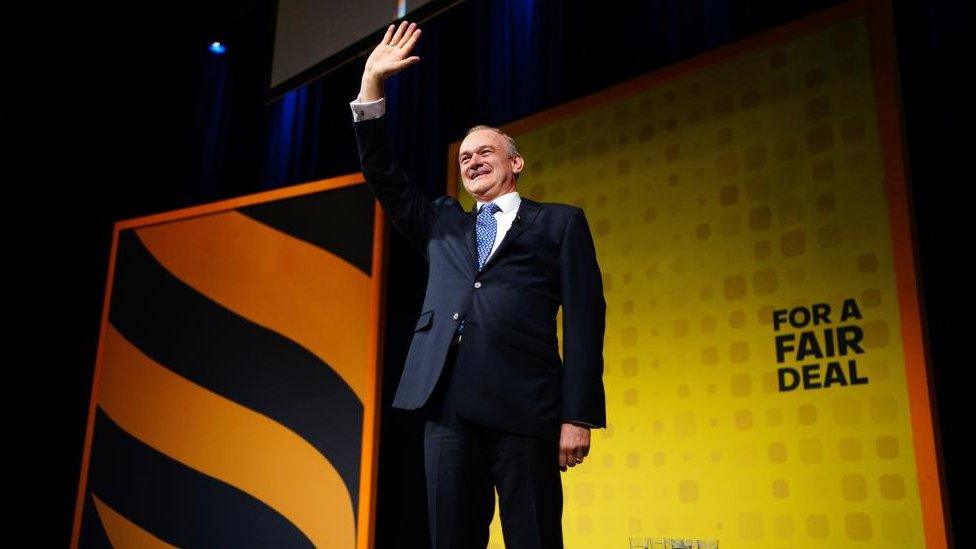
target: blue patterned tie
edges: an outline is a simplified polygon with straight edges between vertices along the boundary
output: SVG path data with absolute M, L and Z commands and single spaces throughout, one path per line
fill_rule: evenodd
M 476 236 L 478 255 L 479 271 L 482 269 L 490 253 L 493 246 L 497 231 L 497 221 L 494 217 L 494 213 L 501 210 L 497 204 L 491 202 L 484 205 L 479 212 L 476 224 Z M 460 334 L 463 332 L 464 321 L 462 320 L 458 327 L 457 333 Z
M 491 251 L 496 236 L 497 228 L 497 221 L 494 217 L 494 213 L 500 210 L 499 206 L 493 202 L 489 202 L 482 207 L 478 215 L 476 226 L 476 235 L 479 265 L 479 271 L 482 269 Z

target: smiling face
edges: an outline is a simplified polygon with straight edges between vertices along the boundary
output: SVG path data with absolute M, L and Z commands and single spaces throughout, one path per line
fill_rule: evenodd
M 477 200 L 486 202 L 516 189 L 516 174 L 522 170 L 524 164 L 520 154 L 510 155 L 506 138 L 494 130 L 488 129 L 481 129 L 472 132 L 465 137 L 461 144 L 459 152 L 459 162 L 461 178 L 467 192 Z

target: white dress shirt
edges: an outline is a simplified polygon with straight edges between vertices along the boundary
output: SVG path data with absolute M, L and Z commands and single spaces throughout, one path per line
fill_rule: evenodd
M 365 120 L 378 118 L 385 113 L 385 98 L 381 98 L 375 101 L 361 102 L 357 96 L 356 100 L 349 103 L 353 113 L 354 122 Z
M 490 252 L 486 261 L 489 260 L 512 225 L 516 216 L 521 201 L 520 194 L 516 191 L 511 191 L 492 200 L 500 209 L 493 214 L 496 220 L 497 226 L 497 232 Z M 487 202 L 477 201 L 477 208 L 479 212 Z

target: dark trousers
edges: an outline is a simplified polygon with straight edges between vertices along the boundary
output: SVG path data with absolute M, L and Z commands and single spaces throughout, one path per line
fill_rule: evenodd
M 456 380 L 453 374 L 457 358 L 457 345 L 452 345 L 447 357 L 443 374 L 424 410 L 427 420 L 425 426 L 425 462 L 430 530 L 433 549 L 484 549 L 488 545 L 490 523 L 494 512 L 496 487 L 499 495 L 499 507 L 506 549 L 562 548 L 561 516 L 563 499 L 556 441 L 512 433 L 473 423 L 456 415 L 453 385 Z

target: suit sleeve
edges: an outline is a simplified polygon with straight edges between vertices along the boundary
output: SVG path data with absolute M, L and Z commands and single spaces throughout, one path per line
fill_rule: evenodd
M 422 191 L 403 171 L 396 160 L 390 140 L 386 116 L 354 122 L 354 126 L 358 145 L 362 171 L 367 183 L 396 228 L 427 259 L 427 243 L 435 216 L 435 207 Z
M 602 275 L 597 261 L 595 247 L 583 210 L 577 208 L 568 222 L 561 245 L 559 262 L 560 274 L 560 288 L 563 311 L 563 360 L 564 364 L 562 421 L 583 423 L 598 428 L 606 426 L 605 397 L 603 381 L 603 345 L 605 330 L 606 305 L 603 293 Z

